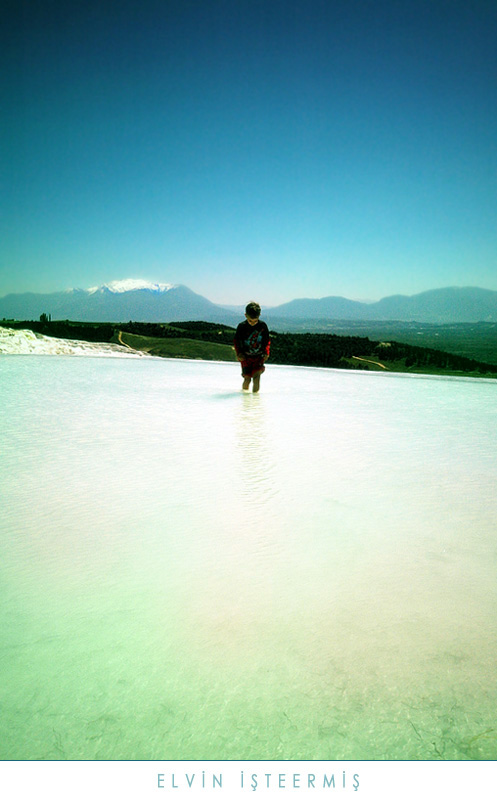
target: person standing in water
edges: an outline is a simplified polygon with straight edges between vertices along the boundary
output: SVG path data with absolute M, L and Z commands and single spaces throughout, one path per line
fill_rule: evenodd
M 246 319 L 238 325 L 234 339 L 234 346 L 238 360 L 241 364 L 243 381 L 242 389 L 248 391 L 252 379 L 253 382 L 253 393 L 258 392 L 260 387 L 260 378 L 265 369 L 264 365 L 269 356 L 270 348 L 269 331 L 266 323 L 260 320 L 261 308 L 258 303 L 251 302 L 246 306 L 245 313 Z

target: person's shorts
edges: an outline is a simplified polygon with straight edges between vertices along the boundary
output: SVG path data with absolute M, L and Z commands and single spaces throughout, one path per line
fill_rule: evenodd
M 241 361 L 242 376 L 246 378 L 250 377 L 251 378 L 259 374 L 261 374 L 265 371 L 264 360 L 263 356 L 249 356 Z

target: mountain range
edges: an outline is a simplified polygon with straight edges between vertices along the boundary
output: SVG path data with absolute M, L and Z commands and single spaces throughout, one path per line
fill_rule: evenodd
M 47 294 L 24 293 L 7 295 L 0 299 L 0 319 L 30 320 L 39 318 L 42 313 L 50 314 L 53 319 L 68 319 L 82 321 L 109 322 L 139 321 L 146 322 L 168 322 L 198 320 L 235 325 L 243 318 L 243 310 L 216 304 L 183 285 L 151 283 L 140 280 L 123 280 L 88 289 L 73 289 Z M 377 302 L 366 303 L 333 296 L 316 299 L 296 299 L 278 306 L 263 309 L 263 317 L 272 328 L 283 329 L 288 322 L 348 320 L 423 322 L 438 324 L 478 322 L 497 322 L 497 292 L 474 287 L 449 287 L 424 292 L 412 296 L 398 295 L 386 297 Z

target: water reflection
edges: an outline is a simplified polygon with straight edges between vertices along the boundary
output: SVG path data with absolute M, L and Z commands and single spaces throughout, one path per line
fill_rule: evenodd
M 224 660 L 245 642 L 244 653 L 251 635 L 255 636 L 260 621 L 269 617 L 274 606 L 274 596 L 279 583 L 278 576 L 284 554 L 282 545 L 280 505 L 281 501 L 273 443 L 268 423 L 266 403 L 260 395 L 238 393 L 229 415 L 225 416 L 220 436 L 226 436 L 225 447 L 218 449 L 216 468 L 229 484 L 229 495 L 217 494 L 206 536 L 209 542 L 209 552 L 204 552 L 203 569 L 196 576 L 196 592 L 188 604 L 191 616 L 187 623 L 190 631 L 190 640 L 202 647 L 204 658 L 214 658 L 216 648 L 223 647 Z
M 268 512 L 268 506 L 275 498 L 278 493 L 276 482 L 276 468 L 267 421 L 264 399 L 261 395 L 243 394 L 240 413 L 236 426 L 236 441 L 240 468 L 241 488 L 244 510 L 250 517 L 259 519 L 261 515 Z

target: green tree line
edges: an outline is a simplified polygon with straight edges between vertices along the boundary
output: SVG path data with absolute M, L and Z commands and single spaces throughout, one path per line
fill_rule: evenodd
M 358 361 L 351 364 L 352 357 L 360 357 L 401 366 L 407 370 L 474 373 L 485 374 L 497 374 L 497 366 L 443 351 L 395 342 L 383 343 L 371 340 L 367 337 L 312 333 L 283 333 L 270 330 L 271 346 L 270 360 L 274 363 L 303 366 L 368 369 L 367 363 Z M 188 338 L 232 346 L 235 329 L 224 324 L 199 321 L 189 321 L 169 323 L 148 323 L 133 321 L 125 323 L 87 323 L 68 320 L 51 320 L 50 315 L 42 314 L 39 321 L 20 322 L 2 321 L 2 325 L 15 328 L 28 328 L 36 332 L 61 338 L 82 340 L 94 342 L 110 342 L 118 330 L 142 336 L 157 338 Z

